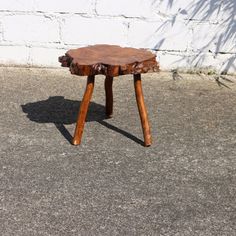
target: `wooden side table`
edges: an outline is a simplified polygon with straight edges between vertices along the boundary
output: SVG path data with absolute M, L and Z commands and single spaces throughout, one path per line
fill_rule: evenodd
M 72 143 L 75 145 L 80 145 L 86 117 L 90 100 L 91 99 L 94 86 L 95 75 L 101 74 L 105 75 L 106 113 L 107 117 L 111 117 L 113 112 L 113 90 L 112 92 L 113 77 L 128 74 L 133 74 L 136 99 L 141 121 L 144 138 L 144 146 L 150 146 L 152 142 L 150 128 L 142 90 L 141 79 L 141 73 L 151 72 L 159 70 L 159 66 L 156 60 L 156 56 L 150 52 L 144 49 L 124 48 L 113 45 L 96 45 L 92 46 L 69 50 L 64 56 L 59 57 L 59 62 L 65 67 L 69 67 L 72 74 L 83 76 L 87 76 L 87 84 L 79 112 L 74 136 Z

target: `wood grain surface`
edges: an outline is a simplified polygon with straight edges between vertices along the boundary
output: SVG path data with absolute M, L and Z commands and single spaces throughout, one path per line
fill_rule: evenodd
M 114 45 L 107 45 L 103 44 L 101 45 L 97 45 L 79 48 L 77 49 L 72 49 L 66 52 L 65 56 L 59 57 L 59 62 L 65 67 L 70 67 L 71 73 L 76 75 L 87 76 L 101 74 L 112 77 L 127 74 L 138 74 L 142 73 L 158 71 L 159 70 L 159 66 L 156 60 L 156 55 L 144 49 L 124 48 Z

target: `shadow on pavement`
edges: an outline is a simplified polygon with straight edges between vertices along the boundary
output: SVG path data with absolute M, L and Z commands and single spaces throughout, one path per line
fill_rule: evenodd
M 73 137 L 66 128 L 64 124 L 71 124 L 76 123 L 78 113 L 81 102 L 72 100 L 66 99 L 62 96 L 53 96 L 55 97 L 50 97 L 46 100 L 44 100 L 32 103 L 28 103 L 24 105 L 21 105 L 23 112 L 26 113 L 28 118 L 32 121 L 39 123 L 53 123 L 60 133 L 71 143 Z M 89 110 L 87 115 L 86 122 L 91 122 L 95 121 L 108 128 L 123 135 L 128 138 L 138 143 L 143 145 L 143 141 L 139 139 L 131 134 L 108 123 L 104 120 L 106 119 L 105 112 L 105 106 L 92 102 L 90 102 Z

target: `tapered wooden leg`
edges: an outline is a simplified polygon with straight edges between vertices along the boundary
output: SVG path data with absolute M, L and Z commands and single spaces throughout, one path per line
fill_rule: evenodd
M 113 113 L 113 92 L 112 87 L 113 81 L 113 77 L 106 76 L 104 85 L 105 87 L 106 103 L 105 108 L 106 106 L 106 116 L 109 118 L 111 118 Z
M 72 144 L 77 145 L 79 145 L 81 142 L 85 121 L 88 109 L 89 104 L 92 96 L 94 86 L 94 82 L 95 76 L 88 76 L 87 80 L 87 84 L 86 89 L 84 94 L 83 99 L 81 103 L 80 108 L 78 115 L 76 127 Z
M 135 74 L 134 77 L 134 83 L 136 99 L 140 117 L 143 131 L 144 139 L 144 145 L 146 146 L 150 146 L 152 142 L 151 134 L 150 129 L 147 112 L 145 105 L 144 100 L 142 89 L 141 78 L 141 74 Z

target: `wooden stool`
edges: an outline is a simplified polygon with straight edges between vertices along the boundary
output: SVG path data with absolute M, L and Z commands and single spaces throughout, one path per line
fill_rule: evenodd
M 88 76 L 86 89 L 80 107 L 74 137 L 72 143 L 75 145 L 80 145 L 88 108 L 94 87 L 95 75 L 102 74 L 106 76 L 105 80 L 106 108 L 106 113 L 107 117 L 111 117 L 113 112 L 113 93 L 112 89 L 113 77 L 128 74 L 133 74 L 134 78 L 134 85 L 137 103 L 142 126 L 144 138 L 144 146 L 150 146 L 152 142 L 149 123 L 142 90 L 141 79 L 141 73 L 145 73 L 150 71 L 158 71 L 159 67 L 154 54 L 143 49 L 125 48 L 113 45 L 96 45 L 70 50 L 63 56 L 59 57 L 59 62 L 61 62 L 63 67 L 70 67 L 70 73 L 82 76 Z

